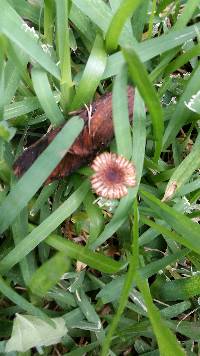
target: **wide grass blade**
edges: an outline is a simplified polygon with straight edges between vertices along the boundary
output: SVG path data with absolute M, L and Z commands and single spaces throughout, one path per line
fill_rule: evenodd
M 164 301 L 186 300 L 200 294 L 200 277 L 199 275 L 195 275 L 190 277 L 181 279 L 174 280 L 166 282 L 156 281 L 152 284 L 151 290 L 154 296 Z
M 69 5 L 68 1 L 64 0 L 55 0 L 56 8 L 56 21 L 57 33 L 56 31 L 57 37 L 57 48 L 58 48 L 61 76 L 60 84 L 61 98 L 61 105 L 65 113 L 70 104 L 73 93 L 73 86 L 71 70 L 70 46 L 69 39 L 69 27 L 68 22 L 69 8 L 68 10 Z
M 125 0 L 121 2 L 121 3 L 113 17 L 106 34 L 105 40 L 106 42 L 106 47 L 108 51 L 108 52 L 112 52 L 117 48 L 121 31 L 126 21 L 134 12 L 137 8 L 142 2 L 141 0 L 134 0 L 136 1 L 129 0 Z
M 44 1 L 44 38 L 46 41 L 46 43 L 52 46 L 53 42 L 54 23 L 54 4 L 54 0 L 48 0 Z
M 113 16 L 112 12 L 110 8 L 104 1 L 100 0 L 98 0 L 98 7 L 96 1 L 96 0 L 73 0 L 73 2 L 76 6 L 77 8 L 81 10 L 82 13 L 89 17 L 91 21 L 101 29 L 104 34 L 105 35 L 108 29 Z M 135 38 L 133 36 L 132 31 L 130 32 L 128 27 L 125 26 L 122 30 L 122 33 L 119 41 L 120 45 L 129 45 L 131 44 L 137 46 L 137 42 Z
M 83 127 L 83 120 L 78 118 L 79 117 L 74 117 L 68 122 L 58 134 L 53 141 L 37 159 L 34 163 L 24 175 L 11 190 L 10 192 L 0 207 L 0 230 L 1 232 L 5 231 L 15 218 L 20 212 L 27 204 L 31 198 L 45 181 L 53 170 L 64 156 L 78 135 L 81 131 Z M 30 186 L 30 181 L 32 183 Z
M 58 126 L 59 126 L 64 123 L 64 118 L 62 113 L 58 107 L 57 105 L 50 86 L 48 79 L 47 74 L 43 69 L 37 68 L 33 68 L 31 72 L 32 76 L 32 80 L 35 92 L 42 107 L 53 127 Z
M 99 84 L 106 66 L 107 56 L 104 47 L 103 41 L 99 34 L 97 35 L 91 52 L 80 81 L 77 89 L 76 94 L 70 107 L 70 110 L 74 110 L 84 105 L 91 101 L 96 90 Z
M 137 89 L 135 91 L 134 103 L 133 122 L 132 132 L 133 130 L 133 138 L 132 155 L 132 159 L 136 167 L 136 191 L 138 191 L 139 186 L 142 175 L 145 156 L 146 136 L 146 109 L 144 103 L 144 102 Z
M 102 272 L 111 274 L 119 271 L 124 266 L 123 262 L 116 261 L 108 257 L 96 252 L 94 252 L 87 248 L 64 239 L 57 235 L 50 235 L 45 242 L 52 247 L 70 257 L 80 261 L 86 264 L 92 268 L 94 268 Z
M 149 80 L 147 72 L 144 66 L 140 61 L 139 58 L 133 49 L 123 48 L 123 54 L 128 64 L 129 69 L 131 78 L 134 83 L 137 87 L 143 99 L 147 106 L 150 113 L 153 127 L 155 146 L 154 161 L 156 162 L 160 155 L 162 147 L 162 139 L 164 128 L 163 119 L 163 115 L 160 103 L 154 88 Z
M 168 328 L 162 318 L 157 308 L 154 306 L 147 281 L 141 278 L 141 277 L 138 273 L 136 280 L 138 286 L 141 292 L 144 299 L 146 305 L 149 318 L 156 336 L 160 352 L 160 355 L 165 356 L 171 355 L 184 356 L 185 354 L 184 350 L 182 348 L 176 339 L 176 338 Z
M 112 98 L 112 112 L 113 116 L 114 132 L 117 146 L 117 150 L 118 154 L 122 155 L 128 159 L 130 159 L 132 155 L 132 142 L 130 126 L 129 119 L 128 107 L 127 90 L 127 69 L 125 65 L 124 65 L 118 75 L 116 76 L 113 89 Z
M 138 267 L 139 256 L 138 249 L 138 239 L 139 235 L 138 226 L 138 215 L 137 200 L 135 200 L 134 205 L 134 221 L 133 230 L 131 255 L 129 257 L 129 268 L 127 273 L 126 274 L 122 292 L 119 299 L 119 305 L 116 313 L 111 323 L 106 337 L 104 341 L 101 356 L 107 356 L 109 352 L 109 347 L 111 343 L 112 339 L 112 338 L 122 315 L 127 303 L 130 291 L 131 291 L 133 280 Z
M 39 268 L 36 271 L 33 275 L 29 283 L 29 287 L 32 292 L 36 295 L 40 297 L 44 297 L 49 290 L 55 286 L 57 282 L 59 282 L 60 279 L 64 273 L 68 271 L 70 266 L 70 262 L 65 253 L 61 252 L 58 252 L 51 258 L 47 261 Z

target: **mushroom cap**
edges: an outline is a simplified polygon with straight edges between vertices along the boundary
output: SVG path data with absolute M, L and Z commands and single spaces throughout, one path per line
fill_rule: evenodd
M 136 172 L 134 164 L 121 155 L 118 155 L 114 153 L 104 152 L 96 157 L 93 162 L 91 166 L 95 173 L 91 178 L 92 188 L 97 195 L 110 199 L 119 199 L 124 196 L 128 193 L 127 187 L 132 187 L 136 185 Z

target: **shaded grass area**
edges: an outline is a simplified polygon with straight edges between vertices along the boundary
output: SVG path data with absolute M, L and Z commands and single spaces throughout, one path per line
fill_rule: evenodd
M 199 0 L 180 1 L 84 0 L 30 0 L 0 0 L 0 230 L 1 234 L 0 267 L 0 354 L 21 355 L 141 355 L 199 355 L 199 312 L 200 228 L 198 223 L 200 215 L 199 140 L 200 89 L 199 78 Z M 45 185 L 46 180 L 64 156 L 83 129 L 84 122 L 77 114 L 87 104 L 88 114 L 93 100 L 112 91 L 114 138 L 106 150 L 118 153 L 133 161 L 137 174 L 137 184 L 119 201 L 107 200 L 96 196 L 91 189 L 90 180 L 91 170 L 84 166 L 68 177 Z M 45 134 L 51 128 L 62 126 L 61 131 L 20 179 L 16 178 L 13 171 L 13 163 L 23 150 Z M 128 119 L 127 84 L 135 87 L 133 122 Z

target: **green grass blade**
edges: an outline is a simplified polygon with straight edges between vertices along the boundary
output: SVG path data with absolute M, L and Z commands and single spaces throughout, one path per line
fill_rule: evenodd
M 89 18 L 88 16 L 81 12 L 79 8 L 73 3 L 72 2 L 70 10 L 69 17 L 72 22 L 80 32 L 86 38 L 88 42 L 87 47 L 89 50 L 90 52 L 91 46 L 94 42 L 95 38 L 95 26 Z M 90 31 L 88 31 L 88 28 L 90 28 Z
M 80 206 L 89 188 L 89 184 L 86 180 L 68 199 L 47 218 L 36 228 L 29 234 L 6 256 L 1 260 L 0 265 L 0 270 L 2 273 L 9 270 L 11 268 L 17 263 L 19 262 L 28 254 L 51 233 Z
M 9 39 L 26 53 L 56 78 L 59 79 L 60 75 L 58 68 L 49 55 L 44 52 L 42 48 L 37 42 L 36 37 L 35 39 L 29 29 L 27 32 L 26 28 L 27 28 L 25 23 L 15 11 L 8 3 L 6 0 L 1 0 L 0 25 L 0 29 Z
M 200 226 L 181 213 L 170 207 L 161 201 L 151 194 L 145 191 L 141 191 L 141 195 L 147 204 L 147 205 L 151 207 L 153 214 L 157 214 L 173 228 L 177 233 L 181 235 L 182 238 L 180 242 L 185 246 L 198 253 L 200 253 L 200 246 L 199 242 L 200 230 Z
M 165 356 L 171 355 L 184 356 L 185 354 L 184 350 L 182 348 L 176 339 L 176 338 L 168 328 L 165 324 L 157 308 L 154 306 L 152 298 L 150 292 L 148 284 L 146 280 L 142 279 L 140 275 L 138 273 L 136 280 L 143 297 L 146 305 L 149 318 L 156 336 L 160 352 L 160 355 Z
M 5 82 L 4 101 L 5 105 L 11 104 L 10 103 L 11 101 L 14 96 L 20 82 L 20 74 L 18 69 L 15 63 L 14 64 L 12 58 L 9 58 L 7 61 L 5 69 Z
M 132 247 L 132 252 L 130 257 L 129 255 L 129 268 L 127 273 L 125 279 L 123 287 L 122 292 L 119 299 L 119 305 L 116 313 L 112 321 L 105 339 L 103 345 L 101 356 L 107 356 L 109 352 L 109 347 L 111 343 L 112 339 L 112 338 L 122 315 L 127 303 L 130 291 L 132 287 L 133 280 L 137 269 L 138 267 L 138 259 L 139 255 L 138 250 L 138 239 L 139 235 L 138 228 L 138 215 L 137 200 L 135 200 L 134 205 L 134 224 L 133 228 Z
M 102 38 L 98 35 L 97 35 L 89 58 L 86 65 L 82 76 L 77 89 L 76 94 L 70 107 L 70 111 L 78 108 L 91 101 L 98 85 L 99 85 L 101 79 L 106 65 L 107 58 Z
M 5 100 L 4 95 L 5 77 L 5 58 L 4 60 L 5 52 L 5 41 L 4 37 L 0 34 L 0 45 L 1 49 L 0 56 L 0 120 L 3 120 L 4 116 L 4 110 Z
M 145 154 L 146 138 L 146 109 L 143 101 L 137 89 L 135 91 L 134 103 L 133 122 L 133 143 L 132 152 L 133 150 L 132 157 L 133 161 L 136 167 L 136 180 L 137 184 L 136 189 L 138 190 L 140 183 L 141 178 L 142 176 L 144 161 Z
M 17 293 L 9 286 L 7 284 L 1 276 L 0 277 L 0 292 L 6 297 L 11 300 L 14 304 L 18 305 L 18 306 L 29 314 L 36 316 L 49 323 L 54 326 L 54 323 L 49 319 L 47 315 L 38 308 L 33 305 L 33 304 L 28 302 L 27 300 Z
M 131 189 L 129 189 L 129 191 L 128 195 L 122 198 L 111 220 L 105 227 L 105 228 L 98 238 L 97 238 L 95 242 L 90 245 L 90 246 L 93 250 L 103 243 L 114 234 L 125 221 L 126 220 L 131 208 L 134 199 L 136 195 L 137 194 L 135 190 Z
M 90 192 L 89 191 L 84 201 L 84 205 L 87 213 L 90 224 L 90 233 L 89 238 L 87 244 L 87 246 L 90 246 L 92 242 L 94 242 L 101 232 L 104 225 L 104 219 L 102 211 L 98 206 L 97 204 L 94 204 L 95 198 L 95 196 Z
M 174 60 L 173 60 L 166 68 L 164 73 L 166 77 L 167 76 L 171 73 L 175 72 L 175 71 L 183 66 L 191 60 L 192 58 L 200 55 L 200 44 L 196 45 L 186 52 L 179 56 Z
M 54 0 L 45 0 L 44 3 L 44 37 L 46 41 L 47 44 L 52 45 L 53 43 L 54 22 Z
M 124 264 L 122 262 L 116 261 L 108 257 L 96 252 L 94 252 L 87 248 L 80 245 L 74 243 L 69 240 L 64 239 L 57 235 L 51 235 L 44 241 L 49 245 L 59 251 L 64 253 L 71 258 L 73 258 L 82 262 L 93 268 L 97 269 L 99 271 L 110 274 L 115 273 L 122 269 Z
M 166 35 L 164 34 L 159 37 L 147 40 L 139 43 L 135 49 L 142 63 L 143 63 L 171 49 L 173 49 L 181 45 L 187 41 L 192 39 L 196 37 L 198 32 L 200 29 L 200 24 L 197 24 L 187 27 L 179 31 L 170 31 Z M 121 51 L 112 55 L 108 57 L 107 65 L 102 79 L 106 79 L 115 75 L 120 71 L 121 65 L 125 62 Z M 153 70 L 150 76 L 151 80 L 155 80 L 157 78 L 157 74 L 155 75 Z M 169 62 L 169 60 L 167 60 L 164 66 L 162 64 L 161 73 L 165 67 Z M 175 54 L 179 50 L 175 49 Z M 165 55 L 164 59 L 167 57 Z
M 106 47 L 109 52 L 115 51 L 118 45 L 120 35 L 123 27 L 126 21 L 134 12 L 137 8 L 142 2 L 141 0 L 134 0 L 136 1 L 129 0 L 125 0 L 121 2 L 121 3 L 113 17 L 106 34 L 105 40 L 106 42 Z
M 185 102 L 189 101 L 192 95 L 196 94 L 196 93 L 199 89 L 199 80 L 198 80 L 200 73 L 200 66 L 198 66 L 193 72 L 193 73 L 188 83 L 184 92 L 179 100 L 178 105 L 177 103 L 176 108 L 172 115 L 164 134 L 163 141 L 164 148 L 166 148 L 171 144 L 181 128 L 187 121 L 190 117 L 191 115 L 191 111 L 186 107 Z
M 98 0 L 98 7 L 96 1 L 97 0 L 73 0 L 73 2 L 80 11 L 84 14 L 89 17 L 91 21 L 101 29 L 105 35 L 108 29 L 113 16 L 112 12 L 110 8 L 104 1 L 100 0 Z M 125 26 L 122 31 L 122 33 L 120 37 L 119 43 L 125 45 L 125 44 L 129 45 L 133 45 L 137 46 L 137 42 L 133 36 L 132 31 L 130 33 L 129 29 Z
M 54 192 L 58 186 L 58 181 L 56 181 L 44 186 L 36 200 L 31 208 L 30 214 L 33 215 L 33 216 L 37 214 L 37 213 L 45 203 L 51 195 L 53 195 Z
M 200 294 L 200 276 L 198 275 L 193 275 L 193 276 L 186 278 L 174 280 L 166 282 L 159 282 L 157 286 L 157 281 L 154 282 L 151 289 L 152 293 L 155 297 L 160 299 L 164 301 L 168 301 L 185 300 L 191 298 Z
M 129 190 L 128 196 L 122 198 L 110 222 L 106 225 L 104 230 L 96 240 L 91 246 L 92 248 L 96 248 L 114 234 L 125 221 L 126 220 L 138 191 L 139 186 L 143 168 L 144 156 L 145 152 L 146 136 L 146 116 L 144 104 L 142 99 L 139 94 L 137 90 L 135 91 L 134 106 L 134 111 L 133 118 L 134 116 L 133 135 L 133 161 L 135 165 L 136 169 L 136 179 L 137 183 L 135 188 Z
M 149 278 L 160 271 L 165 269 L 165 267 L 171 264 L 187 255 L 190 251 L 188 249 L 184 249 L 176 253 L 166 256 L 160 259 L 150 263 L 143 267 L 139 270 L 141 274 L 142 278 Z M 124 276 L 121 276 L 113 280 L 109 283 L 106 284 L 97 295 L 97 298 L 101 298 L 104 304 L 109 303 L 118 299 L 119 292 L 122 290 L 124 282 Z M 135 283 L 133 283 L 133 288 L 135 285 Z
M 159 234 L 161 234 L 166 237 L 171 239 L 179 243 L 183 243 L 184 245 L 184 240 L 181 235 L 179 235 L 175 232 L 170 230 L 164 226 L 153 221 L 141 215 L 141 222 L 145 223 L 144 224 L 149 226 L 157 232 L 156 236 Z M 145 239 L 140 239 L 140 246 L 144 245 L 146 243 L 150 242 L 150 240 L 145 241 Z
M 187 182 L 195 170 L 199 168 L 200 164 L 200 157 L 199 153 L 200 149 L 200 135 L 199 133 L 195 143 L 195 144 L 192 149 L 192 150 L 188 155 L 180 164 L 172 175 L 167 185 L 163 199 L 163 201 L 166 201 L 171 200 L 174 195 L 184 184 L 186 182 Z
M 60 126 L 64 121 L 63 115 L 57 105 L 54 97 L 48 80 L 47 73 L 42 69 L 38 68 L 34 68 L 31 72 L 32 76 L 33 86 L 41 106 L 46 114 L 52 125 L 53 126 Z
M 144 66 L 140 61 L 139 58 L 133 49 L 125 49 L 124 47 L 123 51 L 124 57 L 128 64 L 131 77 L 132 80 L 137 87 L 147 106 L 150 113 L 153 127 L 155 146 L 154 160 L 157 161 L 160 155 L 162 147 L 162 139 L 164 127 L 162 110 L 160 104 L 160 103 L 154 88 L 149 80 L 147 72 Z
M 149 21 L 149 26 L 147 36 L 149 38 L 153 37 L 152 36 L 153 30 L 154 19 L 156 10 L 156 0 L 153 0 L 152 3 L 152 7 L 150 16 Z
M 12 225 L 13 241 L 14 239 L 15 246 L 23 240 L 24 238 L 28 233 L 28 213 L 27 209 L 24 209 L 19 215 Z M 33 273 L 34 273 L 35 265 L 34 254 L 30 254 L 24 258 L 20 263 L 20 266 L 21 274 L 23 278 L 25 285 L 26 286 L 27 286 L 30 280 Z
M 73 90 L 73 85 L 71 71 L 71 63 L 70 52 L 68 18 L 68 9 L 69 5 L 68 1 L 64 0 L 55 0 L 56 8 L 56 17 L 57 37 L 57 41 L 59 57 L 60 64 L 61 78 L 60 84 L 61 98 L 61 105 L 65 113 L 69 106 L 72 98 Z
M 60 279 L 64 273 L 68 271 L 70 266 L 70 262 L 65 253 L 61 252 L 58 252 L 41 266 L 39 267 L 33 275 L 29 283 L 29 287 L 32 293 L 40 297 L 44 297 L 51 288 L 53 288 Z
M 198 5 L 199 5 L 199 1 L 197 0 L 189 0 L 185 5 L 183 12 L 178 18 L 175 24 L 171 30 L 172 35 L 176 33 L 173 33 L 178 30 L 183 30 L 181 31 L 183 34 L 184 29 L 187 28 L 186 26 L 193 14 L 193 13 Z M 176 54 L 179 51 L 175 49 L 166 54 L 159 64 L 158 65 L 153 71 L 151 75 L 152 80 L 154 80 L 161 74 L 163 70 L 166 66 Z M 198 33 L 198 29 L 195 29 L 195 32 Z M 173 37 L 176 38 L 176 36 Z
M 117 150 L 118 154 L 122 155 L 128 159 L 130 159 L 132 155 L 132 141 L 130 128 L 128 108 L 127 89 L 127 70 L 126 66 L 123 66 L 118 74 L 115 79 L 112 96 L 112 110 L 113 116 L 114 132 L 117 146 Z
M 12 189 L 0 207 L 0 231 L 2 232 L 6 230 L 11 222 L 12 222 L 22 209 L 24 208 L 31 198 L 45 181 L 53 170 L 64 156 L 78 135 L 81 131 L 83 127 L 83 120 L 78 118 L 79 117 L 74 117 L 67 123 L 53 141 L 37 159 L 34 163 L 24 175 Z M 33 184 L 30 187 L 30 182 Z M 51 157 L 51 160 L 48 158 Z

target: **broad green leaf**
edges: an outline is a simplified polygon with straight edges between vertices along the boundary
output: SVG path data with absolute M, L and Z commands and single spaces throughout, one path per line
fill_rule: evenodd
M 95 38 L 95 30 L 96 28 L 93 22 L 89 19 L 87 15 L 81 12 L 79 8 L 73 3 L 72 2 L 70 10 L 69 17 L 72 22 L 84 37 L 85 38 L 86 38 L 89 44 L 88 46 L 87 44 L 87 49 L 89 49 L 90 51 L 91 46 L 94 42 Z M 87 30 L 90 29 L 90 31 Z
M 25 352 L 33 347 L 47 346 L 56 344 L 60 342 L 62 337 L 67 334 L 67 329 L 63 318 L 55 318 L 51 319 L 55 326 L 53 327 L 42 320 L 32 315 L 25 315 L 17 314 L 14 320 L 12 333 L 11 338 L 7 341 L 6 348 L 6 352 L 10 352 L 15 351 Z

